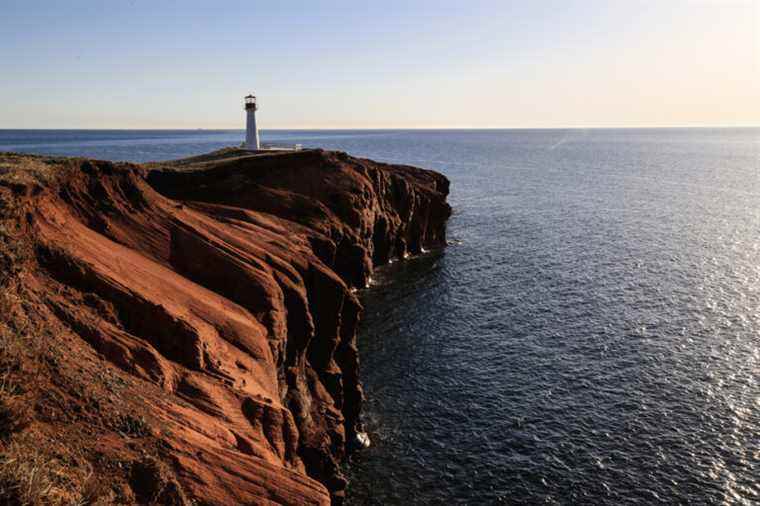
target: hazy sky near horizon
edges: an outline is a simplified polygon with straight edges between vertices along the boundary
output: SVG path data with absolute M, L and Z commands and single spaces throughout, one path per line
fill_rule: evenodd
M 359 2 L 161 1 L 67 1 L 3 0 L 0 4 L 0 128 L 243 128 L 242 96 L 253 90 L 260 98 L 259 123 L 262 128 L 566 127 L 729 126 L 760 125 L 760 0 L 460 0 Z

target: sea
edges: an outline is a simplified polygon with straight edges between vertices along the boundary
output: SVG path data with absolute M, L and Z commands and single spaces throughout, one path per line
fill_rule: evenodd
M 435 169 L 451 179 L 449 246 L 379 269 L 362 295 L 366 310 L 359 337 L 362 376 L 367 398 L 363 418 L 373 446 L 352 456 L 345 469 L 350 478 L 348 505 L 633 504 L 760 504 L 760 129 L 688 129 L 445 130 L 262 131 L 263 141 L 344 150 L 353 155 Z M 202 153 L 242 142 L 243 131 L 4 131 L 0 131 L 0 150 L 135 161 L 164 160 Z

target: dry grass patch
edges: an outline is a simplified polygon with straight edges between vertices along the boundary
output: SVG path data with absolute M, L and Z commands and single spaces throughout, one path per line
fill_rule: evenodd
M 89 464 L 78 459 L 66 458 L 67 464 L 53 456 L 60 452 L 49 447 L 49 442 L 35 433 L 33 425 L 35 412 L 34 407 L 39 388 L 39 364 L 41 353 L 28 333 L 13 331 L 4 323 L 0 323 L 0 506 L 88 506 L 112 504 L 110 488 L 97 480 Z
M 33 395 L 37 389 L 40 350 L 35 340 L 30 337 L 29 321 L 21 305 L 20 299 L 7 287 L 2 287 L 6 289 L 0 295 L 0 441 L 29 425 L 33 417 Z
M 9 294 L 6 292 L 0 295 L 0 440 L 7 439 L 10 435 L 23 429 L 29 425 L 33 418 L 33 402 L 28 394 L 34 390 L 36 375 L 34 369 L 37 365 L 28 359 L 34 348 L 30 340 L 24 332 L 9 325 L 8 319 L 17 315 L 15 305 Z
M 21 394 L 20 390 L 16 382 L 11 379 L 9 374 L 0 375 L 0 439 L 5 439 L 14 433 L 24 429 L 30 425 L 33 419 L 32 406 L 30 401 Z
M 10 506 L 104 506 L 114 503 L 109 488 L 96 479 L 91 470 L 84 471 L 65 467 L 55 459 L 51 459 L 29 445 L 13 443 L 0 453 L 0 504 Z
M 16 444 L 12 444 L 0 454 L 0 504 L 24 506 L 34 506 L 46 504 L 63 504 L 60 492 L 56 489 L 54 476 L 55 471 L 50 464 L 37 453 L 26 451 Z
M 11 153 L 0 153 L 0 184 L 13 187 L 28 186 L 34 184 L 42 184 L 50 182 L 54 179 L 58 171 L 56 167 L 56 163 L 54 159 L 36 156 Z

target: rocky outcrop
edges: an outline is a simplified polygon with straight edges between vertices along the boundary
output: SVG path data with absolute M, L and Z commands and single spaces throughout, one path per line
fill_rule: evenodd
M 231 149 L 200 157 L 145 166 L 85 160 L 0 155 L 0 184 L 5 231 L 28 255 L 7 260 L 13 273 L 0 281 L 21 303 L 4 317 L 10 329 L 20 314 L 48 337 L 40 373 L 57 402 L 38 396 L 36 420 L 29 428 L 41 442 L 52 435 L 76 451 L 104 479 L 116 484 L 109 493 L 116 501 L 170 504 L 321 504 L 341 501 L 346 483 L 338 465 L 360 429 L 362 396 L 355 336 L 362 309 L 353 289 L 367 286 L 375 264 L 445 245 L 448 181 L 440 174 L 412 167 L 387 165 L 322 150 L 257 155 Z M 76 427 L 86 428 L 90 438 L 75 438 Z

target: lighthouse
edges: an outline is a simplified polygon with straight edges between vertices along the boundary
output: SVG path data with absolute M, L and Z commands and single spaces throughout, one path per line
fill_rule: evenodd
M 257 103 L 255 95 L 250 94 L 244 98 L 245 104 L 243 105 L 247 115 L 246 124 L 246 131 L 245 148 L 249 150 L 259 150 L 260 148 L 259 136 L 256 121 L 256 117 Z

